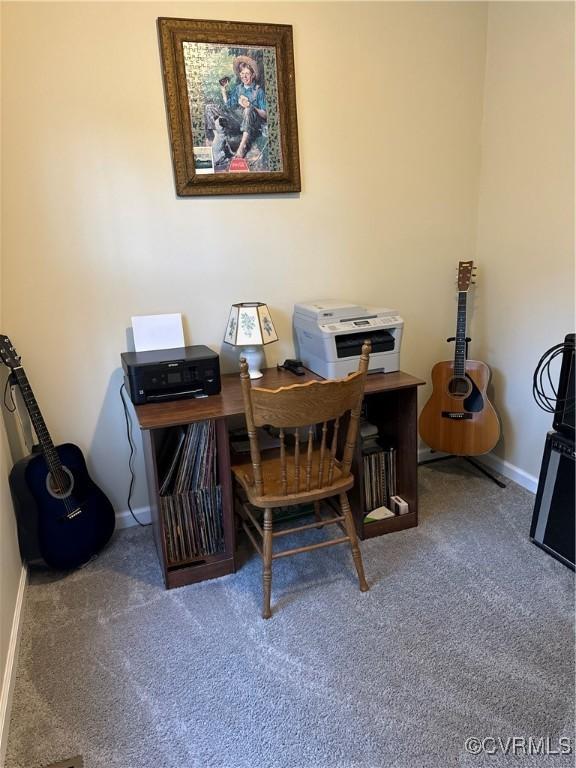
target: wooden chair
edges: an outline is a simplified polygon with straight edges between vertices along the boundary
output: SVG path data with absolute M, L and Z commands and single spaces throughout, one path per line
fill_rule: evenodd
M 242 505 L 242 526 L 263 560 L 263 618 L 271 618 L 272 561 L 279 558 L 343 543 L 350 543 L 361 592 L 368 590 L 355 527 L 347 495 L 354 482 L 350 471 L 356 440 L 370 350 L 370 343 L 364 343 L 358 371 L 341 380 L 316 381 L 272 390 L 251 386 L 247 362 L 241 359 L 241 382 L 250 447 L 251 461 L 231 467 L 234 475 L 244 490 L 248 503 Z M 346 535 L 301 547 L 273 552 L 273 539 L 292 533 L 337 523 Z M 273 509 L 310 503 L 314 504 L 316 522 L 292 528 L 273 531 Z M 276 452 L 260 454 L 257 427 L 269 426 L 279 429 L 280 447 Z M 338 496 L 341 514 L 327 519 L 320 513 L 320 500 Z M 291 457 L 287 439 L 289 429 L 294 429 L 294 449 Z M 253 513 L 251 506 L 264 510 L 262 527 Z M 344 441 L 338 431 L 350 412 Z M 301 433 L 304 428 L 305 446 L 301 446 Z

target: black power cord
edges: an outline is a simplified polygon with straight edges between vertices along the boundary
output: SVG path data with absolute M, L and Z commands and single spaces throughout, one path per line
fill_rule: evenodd
M 551 376 L 550 367 L 553 361 L 559 356 L 563 355 L 565 351 L 569 351 L 573 350 L 573 345 L 562 342 L 548 349 L 541 357 L 535 370 L 533 377 L 533 397 L 539 407 L 543 410 L 549 413 L 555 413 L 558 406 L 564 409 L 566 413 L 572 412 L 575 406 L 574 399 L 574 394 L 569 394 L 564 398 L 558 398 L 558 393 Z
M 132 516 L 139 526 L 144 527 L 151 525 L 151 523 L 143 523 L 138 519 L 133 510 L 131 504 L 131 499 L 135 478 L 135 474 L 133 464 L 135 453 L 135 447 L 132 435 L 132 425 L 129 416 L 128 408 L 125 398 L 126 390 L 124 382 L 123 382 L 120 388 L 120 394 L 123 406 L 126 425 L 127 436 L 130 447 L 130 455 L 128 464 L 131 476 L 127 500 L 128 508 Z
M 13 374 L 10 374 L 7 378 L 5 384 L 3 399 L 4 405 L 8 412 L 13 413 L 16 411 L 16 404 L 14 400 L 12 391 L 10 388 L 10 399 L 12 404 L 12 408 L 8 403 L 7 398 L 9 387 L 15 383 L 15 378 Z

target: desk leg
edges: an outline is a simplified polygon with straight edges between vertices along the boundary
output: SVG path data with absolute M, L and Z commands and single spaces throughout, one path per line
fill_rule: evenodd
M 154 539 L 165 585 L 167 585 L 167 571 L 166 569 L 167 557 L 165 537 L 163 527 L 159 506 L 158 487 L 159 487 L 153 435 L 153 430 L 146 429 L 141 431 L 145 464 L 148 491 Z
M 217 460 L 219 482 L 221 486 L 223 523 L 226 554 L 234 560 L 233 573 L 236 569 L 236 562 L 235 553 L 236 549 L 234 515 L 234 505 L 229 438 L 227 422 L 225 418 L 218 418 L 216 422 Z

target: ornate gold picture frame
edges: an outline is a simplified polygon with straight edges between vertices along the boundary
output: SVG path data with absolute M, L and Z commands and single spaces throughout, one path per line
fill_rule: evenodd
M 299 192 L 301 188 L 298 143 L 292 27 L 285 25 L 159 18 L 158 26 L 176 191 L 178 196 L 255 194 L 264 193 Z

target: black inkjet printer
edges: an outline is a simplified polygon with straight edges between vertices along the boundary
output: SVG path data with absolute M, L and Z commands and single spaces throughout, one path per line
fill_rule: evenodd
M 218 394 L 221 389 L 219 356 L 206 346 L 198 345 L 180 348 L 135 352 L 126 352 L 121 354 L 126 386 L 132 401 L 136 405 L 187 398 L 202 397 Z

